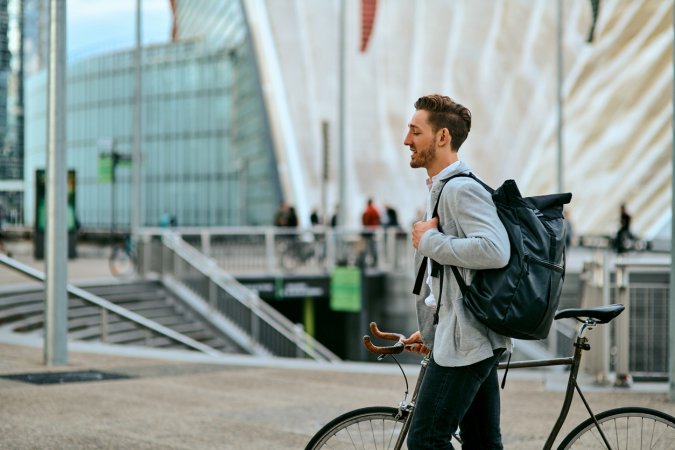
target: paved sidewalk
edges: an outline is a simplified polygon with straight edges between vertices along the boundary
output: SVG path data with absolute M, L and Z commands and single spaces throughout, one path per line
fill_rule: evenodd
M 121 349 L 112 346 L 70 343 L 68 366 L 47 368 L 43 364 L 39 337 L 23 337 L 24 344 L 0 343 L 0 376 L 35 372 L 92 370 L 127 375 L 129 379 L 47 385 L 37 385 L 0 378 L 0 449 L 302 449 L 313 433 L 333 417 L 351 409 L 375 405 L 397 405 L 402 398 L 404 383 L 398 368 L 386 363 L 346 363 L 335 366 L 287 359 L 260 359 L 242 356 L 216 358 L 185 351 L 163 351 L 147 349 Z M 507 449 L 540 449 L 558 413 L 562 399 L 559 373 L 511 370 L 502 396 L 503 408 L 502 417 L 504 440 Z M 675 415 L 675 403 L 667 402 L 664 386 L 656 386 L 652 393 L 588 386 L 583 388 L 590 403 L 598 411 L 625 405 L 649 406 Z M 568 431 L 586 416 L 578 398 L 562 432 Z M 417 367 L 405 366 L 412 389 Z M 13 340 L 0 334 L 0 342 Z

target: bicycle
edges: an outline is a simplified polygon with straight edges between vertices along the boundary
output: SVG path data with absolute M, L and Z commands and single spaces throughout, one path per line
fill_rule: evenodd
M 121 242 L 117 242 L 113 245 L 109 260 L 109 267 L 112 274 L 116 277 L 126 279 L 132 277 L 136 271 L 136 255 L 134 243 L 130 235 L 127 235 Z
M 545 450 L 551 449 L 569 412 L 575 390 L 581 399 L 590 417 L 574 428 L 562 441 L 558 449 L 569 449 L 672 449 L 675 442 L 675 418 L 665 413 L 649 408 L 629 406 L 611 409 L 597 414 L 593 413 L 577 382 L 577 377 L 583 351 L 591 350 L 588 339 L 584 334 L 598 325 L 608 323 L 624 311 L 624 306 L 617 304 L 593 308 L 574 308 L 558 311 L 554 319 L 573 318 L 582 323 L 576 334 L 573 357 L 499 363 L 499 369 L 570 366 L 566 391 L 561 410 L 544 446 Z M 428 354 L 422 359 L 420 373 L 410 401 L 406 401 L 408 393 L 407 377 L 405 395 L 398 408 L 385 406 L 366 407 L 348 412 L 334 419 L 320 429 L 307 444 L 305 450 L 329 449 L 405 449 L 405 442 L 415 407 L 416 398 L 432 354 Z M 378 346 L 372 343 L 370 336 L 364 336 L 363 343 L 369 351 L 378 355 L 378 360 L 403 352 L 407 346 L 402 342 L 403 334 L 381 332 L 375 323 L 370 323 L 371 334 L 378 338 L 398 342 L 389 346 Z M 458 433 L 454 433 L 451 438 L 461 443 Z M 405 379 L 405 374 L 399 365 Z
M 303 266 L 308 266 L 312 265 L 321 266 L 325 259 L 325 240 L 310 232 L 305 232 L 298 236 L 284 236 L 285 239 L 281 240 L 279 244 L 280 259 L 282 268 L 289 271 L 293 271 Z

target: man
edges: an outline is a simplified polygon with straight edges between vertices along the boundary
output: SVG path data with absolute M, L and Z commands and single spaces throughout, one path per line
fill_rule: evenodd
M 444 184 L 444 180 L 461 173 L 471 173 L 468 165 L 459 160 L 458 152 L 471 127 L 471 115 L 468 109 L 445 96 L 429 95 L 417 100 L 404 142 L 411 150 L 410 167 L 426 169 L 428 178 L 427 220 L 414 223 L 412 231 L 412 243 L 415 249 L 416 274 L 425 255 L 430 262 L 424 269 L 426 282 L 416 300 L 419 329 L 405 341 L 413 352 L 427 353 L 433 349 L 432 357 L 419 394 L 407 442 L 409 449 L 453 449 L 449 436 L 459 428 L 463 449 L 502 449 L 499 423 L 500 405 L 497 371 L 498 359 L 505 350 L 511 351 L 511 340 L 492 331 L 478 321 L 464 306 L 461 293 L 450 267 L 457 266 L 469 285 L 476 269 L 502 268 L 508 263 L 510 250 L 508 236 L 498 216 L 490 194 L 476 181 L 467 177 L 456 177 Z M 430 259 L 442 265 L 439 275 L 432 277 Z M 432 211 L 439 197 L 438 216 L 431 218 Z M 437 310 L 439 319 L 436 326 L 433 316 Z

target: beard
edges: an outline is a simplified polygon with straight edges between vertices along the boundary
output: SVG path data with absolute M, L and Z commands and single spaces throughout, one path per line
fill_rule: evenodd
M 426 148 L 418 149 L 413 152 L 411 156 L 410 164 L 411 168 L 426 168 L 429 163 L 435 159 L 436 153 L 436 145 L 433 141 Z

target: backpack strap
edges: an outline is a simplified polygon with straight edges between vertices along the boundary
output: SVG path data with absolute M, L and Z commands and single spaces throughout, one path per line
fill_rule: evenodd
M 433 324 L 437 326 L 439 319 L 439 314 L 441 303 L 443 284 L 443 278 L 442 265 L 435 261 L 431 260 L 432 267 L 430 276 L 439 278 L 439 296 L 434 316 Z M 438 217 L 438 209 L 441 197 L 446 184 L 454 178 L 461 177 L 468 177 L 473 179 L 483 186 L 491 194 L 495 193 L 493 189 L 475 176 L 472 172 L 456 174 L 443 181 L 443 185 L 437 199 L 432 213 L 432 217 Z M 420 265 L 413 290 L 413 294 L 418 295 L 420 294 L 428 259 L 425 255 Z M 466 297 L 468 291 L 468 287 L 456 266 L 450 266 L 462 293 Z M 443 231 L 439 220 L 438 231 Z

